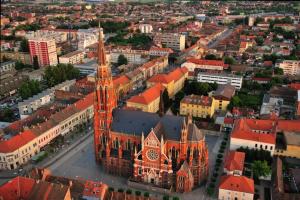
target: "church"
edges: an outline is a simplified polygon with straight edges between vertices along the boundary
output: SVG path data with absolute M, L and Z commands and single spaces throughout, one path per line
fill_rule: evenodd
M 144 112 L 136 110 L 122 109 L 116 108 L 117 102 L 116 96 L 114 90 L 111 72 L 107 65 L 102 32 L 99 27 L 98 62 L 97 73 L 95 79 L 96 87 L 94 105 L 94 148 L 96 161 L 104 166 L 105 170 L 109 173 L 127 177 L 132 181 L 151 185 L 168 189 L 172 189 L 178 192 L 188 192 L 205 181 L 208 176 L 208 149 L 205 140 L 205 136 L 192 121 L 191 117 L 176 116 Z

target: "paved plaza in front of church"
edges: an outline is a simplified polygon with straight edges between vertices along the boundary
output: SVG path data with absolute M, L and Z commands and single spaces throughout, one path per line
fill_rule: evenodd
M 97 181 L 101 181 L 116 189 L 121 188 L 128 189 L 127 183 L 127 179 L 122 177 L 111 175 L 106 173 L 102 167 L 95 162 L 94 156 L 93 143 L 93 138 L 91 134 L 84 142 L 79 144 L 74 149 L 67 153 L 65 155 L 52 165 L 48 168 L 53 172 L 53 175 L 59 176 L 63 176 L 71 178 L 80 179 L 87 179 Z M 206 140 L 209 150 L 210 169 L 212 171 L 215 160 L 217 154 L 221 143 L 221 137 L 209 135 L 206 135 Z M 177 196 L 181 199 L 189 199 L 197 197 L 202 200 L 207 199 L 213 199 L 206 196 L 205 193 L 205 187 L 201 187 L 196 189 L 189 193 L 183 194 L 174 193 L 174 196 Z M 152 195 L 160 197 L 163 195 L 159 194 L 154 191 L 149 191 Z

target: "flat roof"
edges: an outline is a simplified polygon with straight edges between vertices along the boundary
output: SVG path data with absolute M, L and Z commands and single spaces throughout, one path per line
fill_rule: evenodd
M 293 145 L 300 146 L 300 133 L 298 132 L 285 132 L 283 133 L 287 144 L 289 145 Z

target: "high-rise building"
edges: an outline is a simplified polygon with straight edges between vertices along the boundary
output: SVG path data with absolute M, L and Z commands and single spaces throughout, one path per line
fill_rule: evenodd
M 50 38 L 39 37 L 37 38 L 33 38 L 28 40 L 29 44 L 30 54 L 32 63 L 34 63 L 34 59 L 37 59 L 38 63 L 40 67 L 47 66 L 57 65 L 58 63 L 57 55 L 56 46 L 55 40 Z
M 283 73 L 286 75 L 299 75 L 300 73 L 300 61 L 294 60 L 285 60 L 283 61 L 278 63 L 277 62 L 275 66 L 280 68 L 283 69 Z
M 164 46 L 172 49 L 176 51 L 180 51 L 184 49 L 185 49 L 185 35 L 176 33 L 159 33 L 154 37 L 154 41 L 156 44 L 160 44 Z

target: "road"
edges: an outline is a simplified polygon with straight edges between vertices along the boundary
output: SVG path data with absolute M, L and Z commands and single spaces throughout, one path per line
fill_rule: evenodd
M 218 37 L 211 43 L 206 46 L 210 49 L 211 49 L 217 46 L 220 41 L 228 37 L 233 31 L 233 29 L 228 29 L 226 30 Z
M 89 136 L 86 140 L 76 146 L 75 148 L 68 152 L 62 157 L 48 167 L 52 171 L 53 175 L 61 176 L 78 179 L 86 179 L 103 182 L 117 189 L 120 188 L 126 189 L 130 189 L 135 190 L 127 185 L 127 179 L 122 177 L 116 176 L 106 173 L 102 167 L 96 163 L 94 158 L 93 141 L 93 137 Z M 182 194 L 176 193 L 172 193 L 172 195 L 180 197 L 183 200 L 194 199 L 211 200 L 215 198 L 206 197 L 205 191 L 205 187 L 201 187 L 194 190 L 190 193 Z M 215 136 L 207 135 L 206 140 L 209 148 L 210 158 L 210 166 L 212 166 L 214 162 L 217 153 L 216 149 L 218 149 L 220 144 L 219 137 Z M 157 193 L 150 191 L 153 196 L 161 198 L 164 195 Z M 209 167 L 212 169 L 214 167 Z

